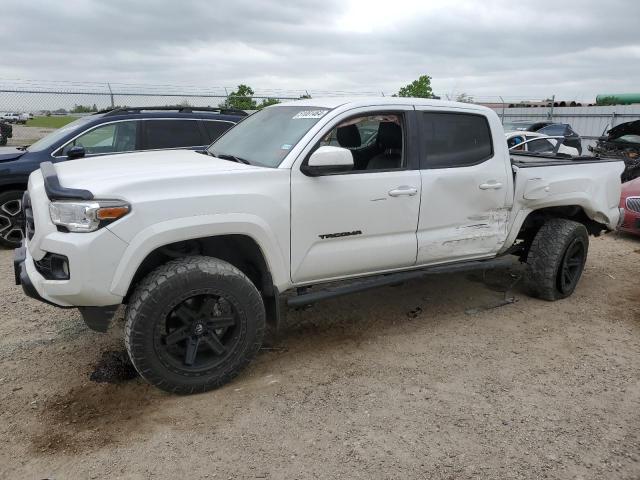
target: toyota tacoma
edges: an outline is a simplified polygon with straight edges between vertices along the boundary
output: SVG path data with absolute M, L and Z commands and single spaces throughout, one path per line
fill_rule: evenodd
M 334 98 L 297 101 L 268 107 L 233 127 L 203 152 L 184 150 L 142 152 L 54 164 L 47 162 L 31 174 L 24 200 L 26 238 L 14 257 L 15 276 L 27 295 L 59 307 L 78 307 L 87 325 L 104 332 L 121 303 L 126 305 L 124 340 L 133 365 L 144 379 L 164 390 L 179 393 L 206 391 L 230 381 L 257 354 L 267 329 L 275 329 L 286 307 L 302 307 L 323 299 L 436 273 L 493 268 L 518 259 L 526 264 L 526 284 L 532 295 L 550 301 L 566 298 L 576 289 L 587 257 L 589 236 L 615 229 L 619 223 L 622 161 L 584 157 L 569 158 L 533 153 L 510 154 L 499 117 L 490 109 L 470 104 L 407 98 Z

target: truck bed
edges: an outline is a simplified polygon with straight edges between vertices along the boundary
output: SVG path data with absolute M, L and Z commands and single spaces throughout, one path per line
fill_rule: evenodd
M 521 168 L 525 168 L 549 166 L 568 166 L 576 164 L 593 164 L 611 162 L 619 162 L 621 159 L 611 158 L 605 158 L 589 156 L 568 157 L 563 155 L 543 154 L 539 154 L 523 152 L 524 153 L 511 154 L 511 164 Z

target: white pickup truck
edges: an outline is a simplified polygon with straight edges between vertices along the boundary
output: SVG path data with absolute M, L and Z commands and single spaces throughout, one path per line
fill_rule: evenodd
M 266 328 L 277 326 L 282 304 L 299 307 L 326 298 L 435 273 L 496 267 L 517 257 L 527 265 L 526 281 L 532 294 L 546 300 L 562 299 L 574 292 L 587 257 L 588 236 L 615 229 L 619 220 L 620 176 L 624 168 L 623 162 L 583 157 L 565 159 L 535 155 L 510 156 L 500 120 L 493 111 L 476 105 L 407 98 L 309 99 L 276 105 L 257 112 L 230 130 L 205 151 L 154 151 L 51 164 L 47 162 L 31 175 L 24 203 L 26 218 L 26 242 L 15 254 L 16 279 L 27 295 L 61 307 L 78 307 L 89 327 L 104 332 L 119 305 L 126 304 L 125 342 L 133 364 L 144 379 L 163 389 L 180 394 L 217 388 L 238 374 L 260 348 Z

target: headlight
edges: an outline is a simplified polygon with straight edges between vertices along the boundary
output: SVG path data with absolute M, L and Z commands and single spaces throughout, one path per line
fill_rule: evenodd
M 65 228 L 71 232 L 92 232 L 126 215 L 130 210 L 130 206 L 126 202 L 116 201 L 97 201 L 55 201 L 51 203 L 49 207 L 51 220 L 54 224 Z

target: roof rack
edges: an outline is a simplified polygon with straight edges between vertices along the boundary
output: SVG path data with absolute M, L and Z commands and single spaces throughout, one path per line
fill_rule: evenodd
M 232 108 L 202 107 L 186 106 L 152 106 L 148 107 L 123 107 L 112 109 L 107 109 L 96 113 L 105 113 L 106 116 L 117 115 L 125 113 L 139 113 L 143 111 L 175 111 L 185 113 L 189 113 L 202 111 L 207 112 L 213 112 L 221 114 L 231 115 L 248 116 L 248 114 L 243 110 Z

